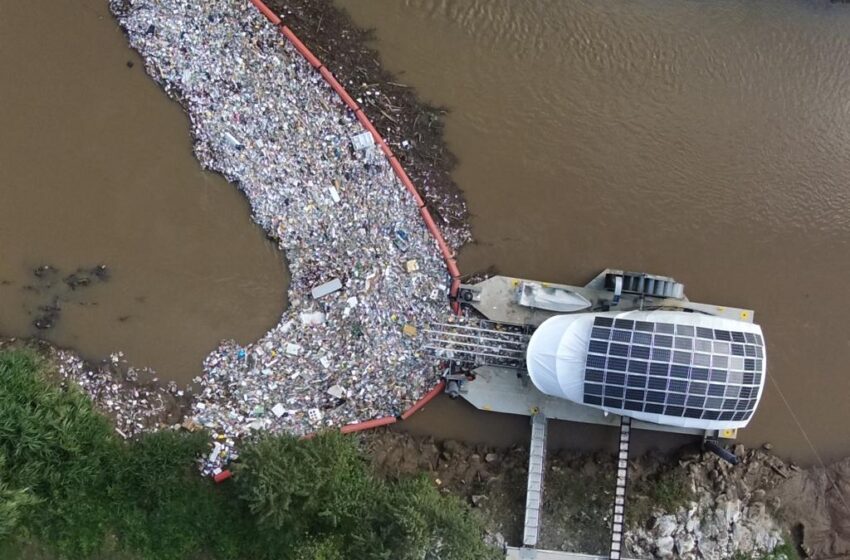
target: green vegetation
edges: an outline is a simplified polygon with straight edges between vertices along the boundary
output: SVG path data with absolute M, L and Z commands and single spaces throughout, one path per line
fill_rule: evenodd
M 482 544 L 480 524 L 463 503 L 441 494 L 424 478 L 388 483 L 374 476 L 352 439 L 332 432 L 303 441 L 290 437 L 266 437 L 246 446 L 232 482 L 217 486 L 197 475 L 196 457 L 208 450 L 207 434 L 166 431 L 126 443 L 115 436 L 108 420 L 94 411 L 87 397 L 75 389 L 63 389 L 48 381 L 50 365 L 27 350 L 0 350 L 0 555 L 13 558 L 25 550 L 28 557 L 55 557 L 79 559 L 120 558 L 130 560 L 347 559 L 481 559 L 493 557 L 493 552 Z
M 627 524 L 633 528 L 647 523 L 654 510 L 661 510 L 672 514 L 692 500 L 692 493 L 686 472 L 682 469 L 676 469 L 675 467 L 662 469 L 657 472 L 633 480 L 629 492 L 631 499 L 626 510 Z
M 793 546 L 786 542 L 777 546 L 770 552 L 759 555 L 752 555 L 741 553 L 737 553 L 733 558 L 733 560 L 798 560 L 800 557 Z
M 611 490 L 614 486 L 616 470 L 609 464 L 593 465 L 588 463 L 585 468 L 551 468 L 546 474 L 546 488 L 547 498 L 544 504 L 544 519 L 556 518 L 560 520 L 558 525 L 566 530 L 563 539 L 570 538 L 570 550 L 579 550 L 583 552 L 598 554 L 607 553 L 606 546 L 610 543 L 612 502 Z

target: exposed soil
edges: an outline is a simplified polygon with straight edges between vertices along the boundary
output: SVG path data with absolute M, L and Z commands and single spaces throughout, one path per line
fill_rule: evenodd
M 467 224 L 468 210 L 461 192 L 450 173 L 458 161 L 448 149 L 443 138 L 445 108 L 432 106 L 419 99 L 413 89 L 382 67 L 378 52 L 366 45 L 373 38 L 372 31 L 361 29 L 354 25 L 347 13 L 333 5 L 332 0 L 270 0 L 266 2 L 338 79 L 355 99 L 390 146 L 419 191 L 450 245 L 456 248 L 472 238 Z
M 382 429 L 362 435 L 364 444 L 378 472 L 389 477 L 413 476 L 424 473 L 444 491 L 458 496 L 469 503 L 483 518 L 494 541 L 515 545 L 522 540 L 528 460 L 528 451 L 525 447 L 498 448 L 482 445 L 469 445 L 450 440 L 441 441 Z M 540 547 L 548 549 L 603 553 L 610 535 L 610 518 L 613 496 L 614 455 L 605 454 L 580 455 L 568 452 L 558 452 L 547 456 L 545 479 L 546 490 L 542 516 L 550 522 L 544 523 L 540 537 Z
M 741 444 L 734 447 L 740 462 L 736 467 L 691 445 L 672 455 L 649 453 L 630 460 L 627 519 L 634 556 L 652 557 L 654 553 L 652 538 L 661 517 L 678 518 L 681 528 L 675 539 L 688 540 L 692 535 L 685 530 L 690 515 L 699 514 L 698 502 L 734 503 L 747 517 L 759 512 L 769 527 L 772 519 L 781 527 L 786 539 L 802 557 L 827 560 L 850 557 L 850 510 L 844 509 L 850 498 L 850 458 L 827 469 L 800 469 L 761 449 L 746 450 Z M 493 541 L 517 545 L 521 540 L 524 510 L 528 454 L 524 447 L 498 448 L 482 445 L 469 445 L 450 440 L 441 441 L 383 429 L 362 434 L 363 444 L 379 473 L 390 478 L 425 474 L 443 490 L 467 501 L 483 518 Z M 547 456 L 540 548 L 607 555 L 609 543 L 616 457 L 606 453 L 584 454 L 557 452 Z M 718 536 L 708 534 L 715 519 L 697 519 L 695 525 L 706 531 L 704 541 Z M 727 540 L 737 543 L 738 535 L 731 532 Z M 704 558 L 694 550 L 692 558 Z

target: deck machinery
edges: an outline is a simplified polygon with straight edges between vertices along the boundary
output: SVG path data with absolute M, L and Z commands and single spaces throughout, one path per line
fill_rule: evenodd
M 702 437 L 708 448 L 723 453 L 718 440 L 736 438 L 738 428 L 746 425 L 761 396 L 766 359 L 759 326 L 753 324 L 753 310 L 691 302 L 684 294 L 684 286 L 672 278 L 607 269 L 583 286 L 546 283 L 495 275 L 473 284 L 461 284 L 457 298 L 462 310 L 457 319 L 428 327 L 425 349 L 445 363 L 446 393 L 464 399 L 480 410 L 530 416 L 531 426 L 525 519 L 522 547 L 506 547 L 507 558 L 550 560 L 586 559 L 607 557 L 538 549 L 548 418 L 619 427 L 617 472 L 609 556 L 613 560 L 622 558 L 630 435 L 632 429 L 691 434 Z

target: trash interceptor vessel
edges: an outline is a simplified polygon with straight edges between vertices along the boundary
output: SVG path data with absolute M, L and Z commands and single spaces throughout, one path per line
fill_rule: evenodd
M 766 357 L 762 329 L 753 322 L 753 310 L 692 302 L 684 295 L 684 286 L 672 278 L 607 269 L 581 287 L 494 276 L 473 284 L 461 284 L 457 297 L 462 313 L 454 320 L 429 326 L 425 349 L 444 362 L 447 394 L 465 399 L 481 410 L 531 416 L 531 436 L 525 524 L 522 547 L 507 547 L 508 558 L 568 559 L 605 557 L 537 549 L 543 482 L 547 419 L 619 426 L 618 467 L 609 558 L 621 558 L 631 428 L 700 435 L 706 447 L 732 461 L 736 460 L 718 444 L 721 439 L 732 439 L 750 421 L 761 397 L 765 383 Z

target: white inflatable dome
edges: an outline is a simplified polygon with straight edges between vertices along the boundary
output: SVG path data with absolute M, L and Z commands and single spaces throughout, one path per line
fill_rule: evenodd
M 702 314 L 677 311 L 640 311 L 568 314 L 547 319 L 533 334 L 527 352 L 528 372 L 535 386 L 543 393 L 641 420 L 674 426 L 707 429 L 741 428 L 748 423 L 761 397 L 765 380 L 766 360 L 761 328 L 754 324 Z

